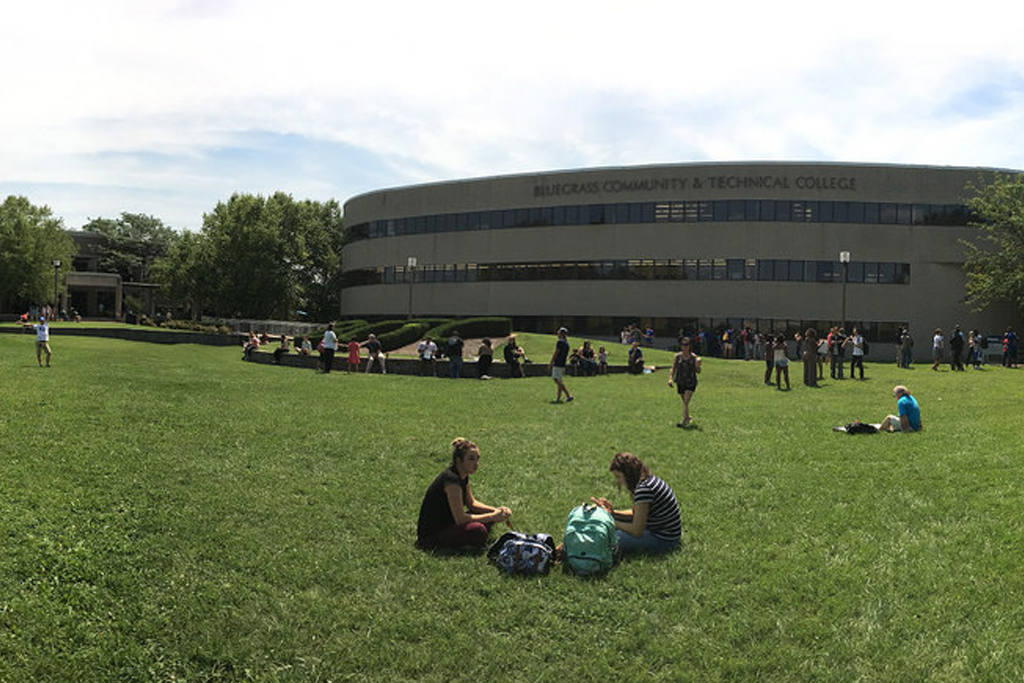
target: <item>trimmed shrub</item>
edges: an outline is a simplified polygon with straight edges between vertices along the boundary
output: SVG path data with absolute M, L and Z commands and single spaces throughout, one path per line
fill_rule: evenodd
M 424 336 L 424 332 L 428 329 L 428 323 L 424 322 L 408 322 L 396 330 L 383 334 L 378 335 L 378 341 L 381 343 L 383 351 L 388 352 L 405 346 L 415 342 Z
M 427 331 L 424 336 L 430 336 L 435 339 L 444 339 L 450 336 L 452 332 L 457 330 L 463 338 L 488 337 L 501 337 L 511 334 L 512 328 L 511 319 L 506 317 L 476 317 L 450 321 L 437 326 Z

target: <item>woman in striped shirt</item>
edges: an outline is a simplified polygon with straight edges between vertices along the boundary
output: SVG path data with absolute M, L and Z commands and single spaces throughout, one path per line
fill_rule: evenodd
M 619 546 L 623 553 L 644 553 L 653 554 L 671 552 L 679 547 L 681 535 L 681 520 L 678 502 L 671 487 L 660 478 L 652 474 L 648 467 L 636 456 L 627 452 L 620 452 L 614 456 L 609 469 L 613 474 L 619 487 L 625 486 L 631 493 L 633 504 L 630 510 L 615 510 L 606 498 L 591 498 L 595 503 L 612 514 L 616 525 Z

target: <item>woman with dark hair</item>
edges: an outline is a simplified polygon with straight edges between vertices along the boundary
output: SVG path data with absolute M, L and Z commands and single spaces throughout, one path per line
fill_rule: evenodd
M 689 410 L 689 404 L 698 383 L 697 375 L 701 370 L 701 358 L 691 353 L 691 343 L 689 338 L 684 336 L 680 340 L 680 351 L 675 355 L 671 372 L 668 382 L 669 387 L 675 385 L 683 403 L 683 419 L 677 423 L 677 427 L 686 427 L 691 421 Z
M 671 552 L 679 547 L 681 536 L 681 520 L 678 502 L 671 487 L 656 475 L 636 456 L 627 452 L 620 452 L 614 456 L 609 469 L 614 475 L 619 488 L 624 486 L 631 492 L 632 506 L 630 510 L 615 510 L 606 498 L 592 498 L 592 501 L 612 514 L 617 531 L 619 546 L 623 553 L 636 553 L 657 554 Z
M 469 476 L 477 471 L 480 459 L 479 447 L 473 442 L 460 437 L 453 440 L 451 465 L 437 476 L 428 488 L 419 512 L 417 535 L 417 546 L 423 549 L 483 548 L 486 544 L 490 527 L 493 523 L 507 521 L 512 511 L 507 507 L 492 507 L 474 499 L 469 484 Z

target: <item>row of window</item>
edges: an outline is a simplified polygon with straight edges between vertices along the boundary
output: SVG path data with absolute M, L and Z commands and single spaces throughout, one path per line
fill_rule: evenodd
M 509 264 L 481 264 L 477 263 L 428 265 L 411 268 L 400 266 L 379 267 L 345 272 L 343 286 L 349 287 L 376 284 L 568 280 L 697 280 L 773 281 L 831 283 L 844 282 L 871 284 L 910 284 L 910 264 L 886 262 L 850 262 L 844 275 L 843 263 L 835 261 L 777 259 L 723 259 L 638 259 L 580 262 L 552 262 Z
M 650 202 L 572 205 L 429 215 L 372 221 L 353 226 L 348 230 L 351 240 L 369 239 L 416 234 L 528 227 L 617 224 L 722 222 L 729 221 L 919 225 L 967 225 L 970 217 L 968 207 L 957 204 L 910 204 L 875 202 L 763 200 L 719 200 L 713 201 Z

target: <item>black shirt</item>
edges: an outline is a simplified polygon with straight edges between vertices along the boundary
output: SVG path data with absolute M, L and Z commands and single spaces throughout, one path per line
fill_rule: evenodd
M 454 525 L 454 520 L 445 490 L 448 485 L 455 484 L 461 488 L 463 502 L 465 502 L 468 483 L 468 477 L 460 479 L 454 465 L 440 473 L 430 485 L 427 490 L 419 512 L 417 535 L 420 543 L 430 538 L 449 526 Z

